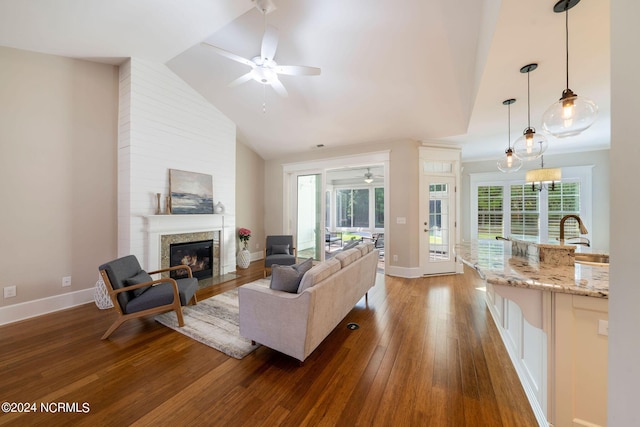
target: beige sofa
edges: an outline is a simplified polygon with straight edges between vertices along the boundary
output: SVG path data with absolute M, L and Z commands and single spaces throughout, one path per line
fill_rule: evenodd
M 239 326 L 241 335 L 263 345 L 293 357 L 303 362 L 344 318 L 375 283 L 379 251 L 370 244 L 363 243 L 313 267 L 303 275 L 297 294 L 269 289 L 269 279 L 262 279 L 239 287 Z

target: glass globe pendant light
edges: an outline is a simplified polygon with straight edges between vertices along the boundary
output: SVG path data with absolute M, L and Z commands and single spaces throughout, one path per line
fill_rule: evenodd
M 557 13 L 565 13 L 566 58 L 566 88 L 562 93 L 561 98 L 547 109 L 543 116 L 542 124 L 544 130 L 559 138 L 574 136 L 579 134 L 588 128 L 595 122 L 598 112 L 598 107 L 592 100 L 582 97 L 578 97 L 569 87 L 569 69 L 568 28 L 568 10 L 579 3 L 580 0 L 561 0 L 555 4 L 553 11 Z
M 547 148 L 548 144 L 546 137 L 542 134 L 536 133 L 535 129 L 531 127 L 530 120 L 530 80 L 529 76 L 531 71 L 534 71 L 539 64 L 534 63 L 523 66 L 520 70 L 521 73 L 527 73 L 527 100 L 528 122 L 528 126 L 524 131 L 522 136 L 515 141 L 514 146 L 514 152 L 515 156 L 524 161 L 529 161 L 537 159 L 542 155 Z
M 515 156 L 511 147 L 510 142 L 511 129 L 510 126 L 510 106 L 517 100 L 513 99 L 514 98 L 503 101 L 503 105 L 508 105 L 508 149 L 505 150 L 505 156 L 500 159 L 497 163 L 497 166 L 499 170 L 505 173 L 510 173 L 518 171 L 522 166 L 523 162 Z

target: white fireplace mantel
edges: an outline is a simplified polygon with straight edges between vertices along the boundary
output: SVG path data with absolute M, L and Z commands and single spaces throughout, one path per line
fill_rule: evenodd
M 145 217 L 146 231 L 148 242 L 148 262 L 149 270 L 156 270 L 161 268 L 161 236 L 166 235 L 198 232 L 217 231 L 221 231 L 221 259 L 222 263 L 221 274 L 227 273 L 232 266 L 228 266 L 229 253 L 226 242 L 228 236 L 233 235 L 226 228 L 233 227 L 233 220 L 230 225 L 225 225 L 225 215 L 215 214 L 206 214 L 200 215 L 196 214 L 194 215 L 152 215 Z

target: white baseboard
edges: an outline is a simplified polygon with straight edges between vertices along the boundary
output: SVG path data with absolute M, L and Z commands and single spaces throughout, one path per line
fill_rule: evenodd
M 385 274 L 396 277 L 409 278 L 418 278 L 423 276 L 420 272 L 420 268 L 414 267 L 402 267 L 394 266 L 387 264 L 385 266 Z
M 85 289 L 35 300 L 2 307 L 0 307 L 0 325 L 3 325 L 69 308 L 94 301 L 94 287 Z

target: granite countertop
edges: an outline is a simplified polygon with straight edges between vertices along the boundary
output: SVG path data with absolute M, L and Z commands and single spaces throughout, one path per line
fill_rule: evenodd
M 481 277 L 491 284 L 543 290 L 602 298 L 608 298 L 609 286 L 609 267 L 585 265 L 576 263 L 575 266 L 555 266 L 541 265 L 526 258 L 512 256 L 512 245 L 510 241 L 488 240 L 479 240 L 471 242 L 464 242 L 456 246 L 456 255 L 466 264 L 478 271 Z M 579 248 L 584 253 L 587 249 Z

